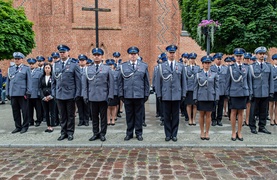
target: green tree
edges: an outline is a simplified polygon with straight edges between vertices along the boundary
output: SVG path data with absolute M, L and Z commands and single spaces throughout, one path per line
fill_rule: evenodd
M 11 59 L 12 57 L 13 52 L 17 51 L 21 52 L 25 55 L 29 54 L 35 46 L 34 36 L 35 36 L 34 32 L 32 29 L 33 23 L 27 19 L 23 8 L 21 7 L 17 9 L 13 8 L 12 4 L 12 0 L 0 0 L 0 25 L 1 23 L 0 30 L 0 60 L 7 59 Z
M 252 52 L 259 46 L 264 46 L 268 48 L 277 46 L 277 17 L 276 0 L 226 0 L 211 0 L 211 19 L 219 21 L 221 25 L 220 29 L 215 32 L 214 45 L 211 49 L 211 52 L 222 52 L 228 54 L 232 54 L 234 48 L 241 47 L 247 51 Z M 193 39 L 200 45 L 202 49 L 206 49 L 206 42 L 199 42 L 197 35 L 197 27 L 201 20 L 207 19 L 207 8 L 208 0 L 182 0 L 182 19 L 185 26 Z

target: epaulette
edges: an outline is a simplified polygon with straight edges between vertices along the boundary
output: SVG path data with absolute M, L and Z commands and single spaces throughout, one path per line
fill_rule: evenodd
M 243 63 L 244 65 L 249 66 L 249 64 L 245 63 Z
M 54 63 L 57 63 L 61 61 L 62 60 L 59 60 Z
M 235 64 L 231 64 L 230 66 L 235 66 Z
M 29 67 L 29 66 L 24 64 L 21 66 Z
M 264 63 L 272 65 L 271 63 L 267 62 Z
M 14 64 L 12 65 L 8 66 L 11 67 L 15 66 L 15 64 Z

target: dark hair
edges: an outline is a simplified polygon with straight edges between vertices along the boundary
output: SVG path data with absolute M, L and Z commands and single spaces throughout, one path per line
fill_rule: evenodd
M 45 76 L 46 75 L 45 70 L 45 66 L 49 65 L 51 69 L 50 76 L 52 76 L 52 73 L 53 69 L 51 64 L 47 62 L 45 64 L 44 62 L 43 71 L 43 76 Z

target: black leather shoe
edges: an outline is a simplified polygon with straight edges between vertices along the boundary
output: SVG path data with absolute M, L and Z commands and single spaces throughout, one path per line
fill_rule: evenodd
M 222 120 L 218 121 L 217 122 L 218 127 L 219 126 L 223 126 L 222 122 L 220 121 Z
M 143 141 L 143 137 L 140 135 L 138 136 L 137 137 L 138 142 L 139 141 Z
M 28 130 L 28 128 L 22 128 L 20 132 L 22 134 L 27 132 Z
M 251 133 L 256 134 L 257 134 L 257 133 L 256 129 L 251 129 Z
M 164 126 L 164 121 L 161 121 L 160 126 Z
M 258 132 L 261 132 L 266 134 L 270 134 L 272 133 L 265 128 L 259 128 Z
M 146 127 L 147 125 L 144 121 L 142 125 L 142 126 Z
M 232 142 L 233 141 L 236 141 L 237 138 L 235 138 L 231 137 Z
M 186 116 L 185 121 L 189 121 L 189 118 L 187 117 Z
M 85 122 L 84 124 L 85 126 L 89 126 L 89 122 Z
M 65 135 L 62 135 L 56 140 L 61 141 L 67 138 L 69 136 Z
M 157 113 L 155 117 L 160 117 L 159 113 L 158 115 Z
M 238 133 L 236 133 L 236 137 L 238 140 L 243 141 L 243 137 L 240 138 L 238 135 Z
M 132 136 L 125 135 L 127 136 L 123 139 L 126 141 L 127 141 L 133 138 Z
M 106 140 L 105 136 L 100 136 L 100 140 L 102 141 L 106 141 Z
M 82 126 L 84 124 L 81 122 L 79 122 L 77 126 Z
M 68 135 L 68 141 L 72 141 L 74 139 L 73 135 Z
M 36 127 L 40 126 L 41 122 L 35 122 L 35 127 Z
M 47 129 L 43 132 L 49 132 L 50 129 Z
M 212 126 L 216 126 L 217 123 L 216 120 L 212 120 Z
M 122 117 L 120 113 L 119 114 L 118 112 L 117 117 L 121 118 Z
M 177 141 L 177 137 L 172 137 L 172 141 L 176 142 Z
M 13 134 L 21 131 L 21 129 L 17 128 L 15 129 L 10 133 L 14 133 Z
M 166 141 L 170 141 L 172 139 L 170 137 L 166 137 L 165 140 Z
M 90 141 L 94 141 L 98 139 L 100 137 L 98 135 L 94 135 L 88 140 Z
M 185 117 L 185 114 L 181 114 L 181 117 Z

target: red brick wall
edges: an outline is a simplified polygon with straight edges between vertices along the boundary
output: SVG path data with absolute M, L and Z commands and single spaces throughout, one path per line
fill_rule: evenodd
M 126 51 L 131 46 L 137 46 L 140 50 L 140 54 L 149 65 L 150 74 L 152 78 L 152 71 L 156 63 L 158 54 L 165 51 L 165 47 L 171 44 L 175 44 L 179 46 L 177 53 L 178 57 L 184 52 L 196 52 L 198 55 L 198 60 L 205 54 L 195 42 L 195 41 L 188 37 L 181 37 L 181 21 L 178 0 L 104 0 L 106 1 L 99 0 L 99 8 L 110 8 L 112 12 L 99 12 L 99 46 L 105 50 L 105 58 L 112 58 L 112 54 L 115 50 L 121 52 L 123 61 L 126 61 L 128 57 Z M 18 0 L 14 0 L 14 6 L 17 7 L 23 3 L 27 16 L 34 24 L 33 28 L 35 32 L 36 47 L 28 57 L 35 57 L 39 55 L 48 56 L 53 52 L 58 50 L 55 48 L 60 44 L 67 44 L 71 49 L 70 53 L 72 57 L 76 57 L 82 53 L 91 57 L 91 51 L 95 46 L 95 20 L 94 12 L 84 11 L 80 10 L 84 6 L 89 7 L 94 7 L 94 0 L 36 0 L 30 1 Z M 0 67 L 5 75 L 7 71 L 9 61 L 0 61 Z M 273 50 L 276 54 L 277 49 Z

